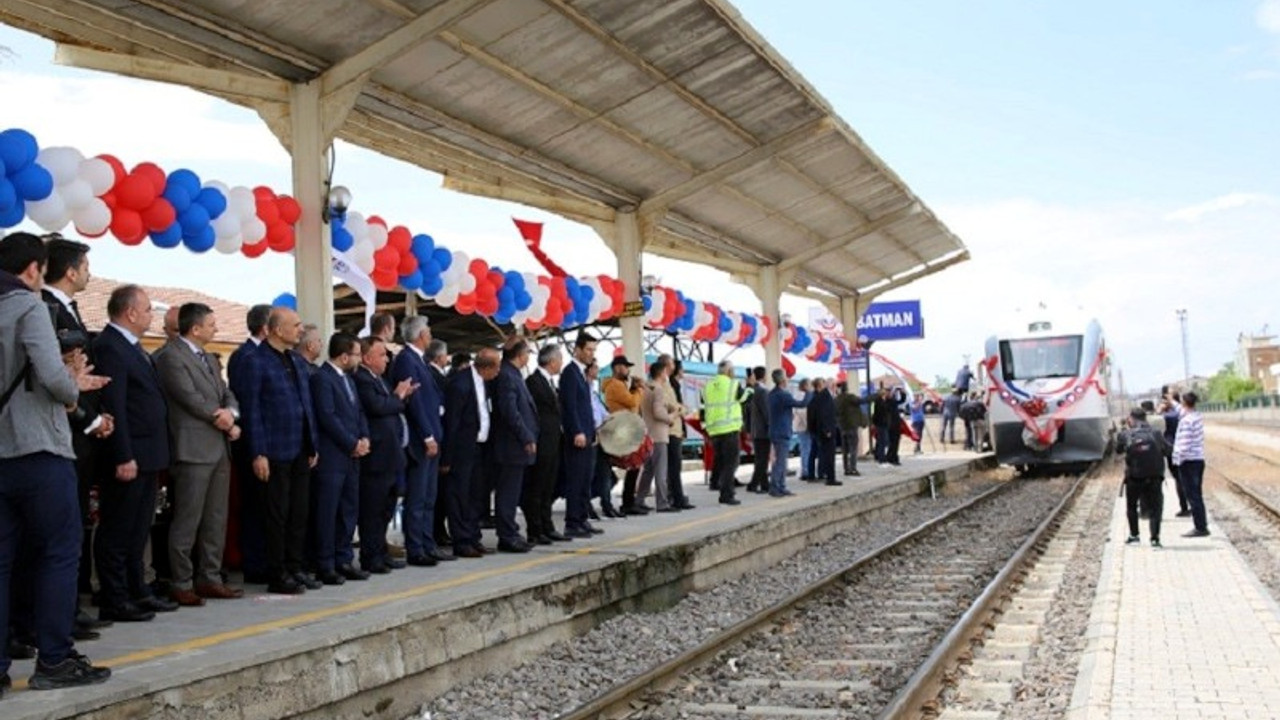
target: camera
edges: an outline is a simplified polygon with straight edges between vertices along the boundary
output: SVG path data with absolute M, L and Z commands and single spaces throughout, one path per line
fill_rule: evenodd
M 60 353 L 65 355 L 76 350 L 84 350 L 88 345 L 90 341 L 89 334 L 81 330 L 69 329 L 56 331 L 60 348 Z

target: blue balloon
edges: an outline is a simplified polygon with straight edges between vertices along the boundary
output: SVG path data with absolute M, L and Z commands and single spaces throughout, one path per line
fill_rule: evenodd
M 505 287 L 510 287 L 513 291 L 518 292 L 526 289 L 525 282 L 523 275 L 517 271 L 512 270 L 505 273 Z
M 423 282 L 421 291 L 429 296 L 434 296 L 438 294 L 443 290 L 444 284 L 443 278 L 438 275 L 426 277 Z
M 420 270 L 415 270 L 412 274 L 399 277 L 399 284 L 407 290 L 412 291 L 418 290 L 423 285 L 423 278 Z
M 733 327 L 733 321 L 725 314 L 721 314 L 718 325 L 720 333 L 728 333 Z
M 17 190 L 14 186 L 7 178 L 0 176 L 0 214 L 9 212 L 19 200 Z
M 25 203 L 21 198 L 17 198 L 7 211 L 0 212 L 0 227 L 6 228 L 18 225 L 25 218 Z
M 48 170 L 36 163 L 32 163 L 25 168 L 12 175 L 10 180 L 20 196 L 25 200 L 34 202 L 48 198 L 54 189 L 54 181 Z
M 291 309 L 296 311 L 297 307 L 297 301 L 296 296 L 292 293 L 285 292 L 277 296 L 271 303 L 271 307 L 282 307 Z
M 189 197 L 194 199 L 201 191 L 201 182 L 199 176 L 194 172 L 186 168 L 175 170 L 168 175 L 166 182 L 166 191 L 170 188 L 174 187 L 182 189 Z
M 528 309 L 532 304 L 532 295 L 526 290 L 522 290 L 517 293 L 517 303 L 516 303 L 518 310 L 522 311 Z
M 208 212 L 211 219 L 219 217 L 227 209 L 227 200 L 223 193 L 216 188 L 208 187 L 200 190 L 194 197 L 194 201 L 204 207 Z
M 642 296 L 641 301 L 643 305 L 644 310 L 647 314 L 651 310 L 653 302 L 651 296 L 646 294 Z
M 176 213 L 181 214 L 185 212 L 192 204 L 192 196 L 183 188 L 176 186 L 167 186 L 162 195 L 174 208 Z
M 424 234 L 413 235 L 411 242 L 411 251 L 418 260 L 420 264 L 425 263 L 434 253 L 434 241 L 431 236 Z
M 434 248 L 432 255 L 434 262 L 439 266 L 441 274 L 446 271 L 451 267 L 453 257 L 451 252 L 445 248 L 438 246 Z
M 3 163 L 8 174 L 12 175 L 24 169 L 35 161 L 39 150 L 37 141 L 32 134 L 24 130 L 15 128 L 0 132 L 0 159 Z
M 513 305 L 515 298 L 515 291 L 508 286 L 505 286 L 496 293 L 500 304 L 509 305 Z
M 339 252 L 345 252 L 351 249 L 354 243 L 354 238 L 351 233 L 339 224 L 334 224 L 332 228 L 331 237 L 331 241 L 333 249 Z
M 182 236 L 198 238 L 205 228 L 209 227 L 210 217 L 208 210 L 200 204 L 192 203 L 187 209 L 179 215 L 178 220 L 181 227 Z
M 151 232 L 150 236 L 154 244 L 158 247 L 168 249 L 175 248 L 183 242 L 183 232 L 181 227 L 178 223 L 174 223 L 164 230 L 159 232 Z
M 197 254 L 206 252 L 214 247 L 217 239 L 216 234 L 212 226 L 206 225 L 203 231 L 197 237 L 184 237 L 183 242 L 188 249 Z
M 438 277 L 443 273 L 436 262 L 433 255 L 431 259 L 424 263 L 420 263 L 419 268 L 423 272 L 424 278 Z

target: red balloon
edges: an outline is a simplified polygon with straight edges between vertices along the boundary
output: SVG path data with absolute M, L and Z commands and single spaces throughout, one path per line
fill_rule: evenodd
M 299 219 L 302 211 L 299 203 L 292 197 L 286 195 L 282 195 L 277 198 L 276 204 L 279 212 L 280 219 L 291 225 L 296 223 Z
M 110 209 L 114 211 L 118 203 L 116 196 L 114 192 L 109 192 L 104 194 L 101 198 Z
M 496 290 L 487 278 L 481 282 L 477 282 L 475 293 L 479 298 L 487 299 L 496 296 Z
M 500 290 L 505 286 L 505 274 L 498 270 L 490 269 L 488 276 L 488 282 L 494 287 L 495 291 Z
M 389 244 L 374 253 L 375 268 L 393 271 L 399 267 L 400 259 L 400 253 Z
M 499 308 L 499 303 L 496 297 L 486 297 L 477 302 L 477 308 L 483 315 L 492 315 L 496 314 Z
M 167 182 L 166 174 L 160 167 L 153 163 L 149 162 L 144 162 L 135 166 L 131 174 L 135 176 L 140 176 L 150 184 L 156 195 L 163 193 Z
M 163 198 L 157 198 L 152 204 L 141 212 L 141 217 L 147 229 L 153 232 L 160 232 L 166 229 L 176 221 L 176 213 L 171 203 Z
M 474 297 L 470 295 L 460 295 L 457 300 L 454 306 L 455 310 L 465 315 L 473 314 L 476 310 L 476 302 Z
M 113 171 L 114 177 L 113 187 L 121 181 L 127 174 L 126 170 L 122 162 L 114 156 L 109 154 L 101 154 L 96 157 L 103 160 L 109 164 Z
M 268 201 L 260 200 L 256 202 L 256 215 L 269 227 L 281 220 L 279 209 L 274 201 L 266 200 Z
M 135 211 L 141 211 L 150 207 L 155 201 L 159 194 L 149 180 L 145 176 L 135 172 L 127 176 L 119 183 L 115 187 L 113 191 L 120 206 Z
M 471 274 L 475 275 L 478 283 L 485 278 L 489 270 L 487 262 L 479 258 L 471 260 L 469 267 Z
M 394 270 L 375 269 L 371 276 L 377 288 L 384 290 L 388 290 L 394 288 L 399 282 Z
M 142 242 L 146 235 L 144 223 L 139 213 L 127 208 L 120 208 L 114 212 L 110 227 L 112 233 L 123 243 L 127 245 L 136 245 Z
M 268 226 L 266 238 L 269 248 L 278 252 L 286 252 L 294 248 L 295 240 L 295 236 L 293 227 L 287 223 L 279 221 Z
M 406 276 L 411 274 L 418 269 L 418 261 L 416 257 L 411 253 L 405 253 L 400 256 L 397 269 L 400 276 Z
M 269 187 L 263 186 L 256 186 L 252 191 L 257 202 L 274 202 L 276 195 Z
M 375 215 L 369 216 L 366 220 L 366 224 L 375 224 L 379 225 L 385 229 L 388 227 L 386 221 L 379 216 Z
M 398 225 L 391 229 L 388 236 L 388 246 L 394 247 L 397 252 L 401 254 L 408 253 L 412 244 L 412 235 L 406 227 Z
M 268 241 L 265 239 L 256 243 L 246 243 L 241 246 L 241 251 L 247 258 L 255 258 L 264 254 L 268 248 Z

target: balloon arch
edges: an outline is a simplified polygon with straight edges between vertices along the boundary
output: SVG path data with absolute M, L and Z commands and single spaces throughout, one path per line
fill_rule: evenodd
M 88 156 L 72 147 L 41 147 L 32 133 L 16 128 L 0 132 L 0 228 L 14 227 L 27 218 L 50 233 L 72 226 L 83 237 L 97 238 L 110 233 L 123 244 L 136 246 L 148 239 L 161 249 L 182 246 L 197 254 L 212 250 L 254 258 L 269 251 L 287 253 L 293 251 L 301 208 L 295 199 L 266 187 L 229 186 L 182 168 L 166 172 L 153 162 L 142 162 L 129 169 L 113 155 Z M 333 251 L 384 291 L 398 287 L 418 292 L 442 306 L 531 329 L 585 325 L 622 315 L 624 283 L 605 274 L 577 277 L 561 273 L 547 275 L 503 269 L 376 216 L 347 211 L 331 219 Z M 783 350 L 816 362 L 837 362 L 853 350 L 847 339 L 786 323 L 778 330 L 769 317 L 727 310 L 713 303 L 690 298 L 678 289 L 656 286 L 642 297 L 645 323 L 649 328 L 688 335 L 691 339 L 740 346 L 766 343 L 777 330 Z

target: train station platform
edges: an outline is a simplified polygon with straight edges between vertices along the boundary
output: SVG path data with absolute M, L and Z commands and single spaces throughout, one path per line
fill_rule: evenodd
M 1116 501 L 1095 602 L 1090 617 L 1086 648 L 1068 716 L 1069 720 L 1191 720 L 1280 718 L 1280 608 L 1210 514 L 1210 538 L 1185 538 L 1181 535 L 1192 527 L 1190 518 L 1176 518 L 1177 504 L 1166 497 L 1161 533 L 1162 550 L 1149 546 L 1147 521 L 1141 521 L 1142 544 L 1124 545 L 1128 530 L 1123 498 Z
M 273 719 L 287 716 L 401 718 L 416 714 L 423 701 L 498 664 L 509 666 L 622 611 L 667 607 L 683 595 L 773 564 L 809 545 L 856 526 L 906 498 L 928 492 L 929 480 L 957 479 L 990 462 L 990 455 L 958 452 L 905 457 L 902 467 L 884 468 L 862 462 L 863 476 L 833 487 L 788 480 L 796 495 L 779 499 L 739 492 L 740 506 L 722 506 L 704 484 L 702 471 L 686 471 L 683 479 L 696 510 L 595 523 L 606 532 L 590 540 L 540 547 L 525 555 L 500 554 L 398 572 L 290 597 L 264 594 L 252 585 L 247 597 L 161 615 L 149 624 L 117 624 L 78 648 L 115 672 L 110 682 L 93 687 L 41 692 L 24 689 L 32 661 L 14 663 L 15 693 L 0 702 L 0 717 L 10 720 L 65 718 L 200 718 Z M 486 544 L 495 544 L 491 531 L 486 531 Z

